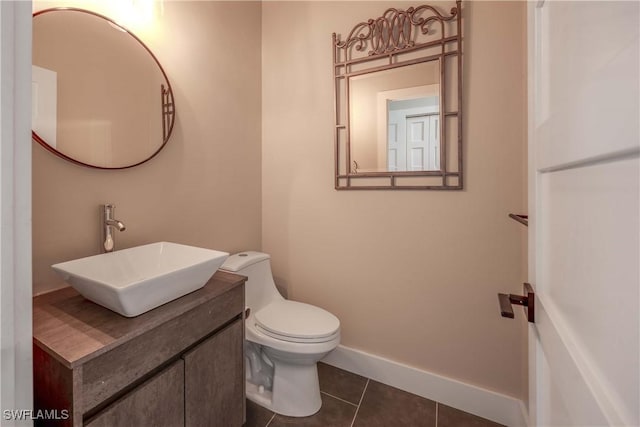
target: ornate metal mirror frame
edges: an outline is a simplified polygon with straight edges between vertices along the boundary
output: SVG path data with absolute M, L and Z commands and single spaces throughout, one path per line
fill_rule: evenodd
M 357 24 L 343 42 L 334 32 L 333 37 L 333 54 L 335 97 L 335 189 L 340 190 L 404 189 L 439 190 L 461 190 L 463 186 L 462 107 L 461 0 L 457 0 L 449 14 L 439 12 L 434 6 L 424 5 L 403 10 L 389 8 L 380 17 Z M 440 80 L 435 84 L 419 86 L 431 89 L 435 108 L 422 116 L 432 116 L 431 145 L 423 145 L 433 154 L 429 164 L 420 159 L 413 163 L 408 152 L 416 149 L 407 148 L 411 115 L 407 112 L 401 124 L 404 128 L 404 165 L 397 168 L 395 149 L 390 149 L 392 139 L 389 115 L 391 98 L 380 93 L 392 93 L 414 89 L 395 85 L 375 88 L 378 98 L 378 114 L 364 119 L 362 110 L 376 110 L 370 105 L 356 103 L 353 91 L 358 80 L 374 78 L 379 82 L 382 77 L 398 80 L 408 70 L 423 74 L 423 67 L 432 67 L 435 78 Z M 355 154 L 354 124 L 357 116 L 359 121 L 357 129 L 365 129 L 363 134 L 368 135 L 377 127 L 377 141 L 367 141 L 377 146 L 369 151 L 377 151 L 376 160 L 364 168 Z M 418 133 L 425 132 L 415 125 Z

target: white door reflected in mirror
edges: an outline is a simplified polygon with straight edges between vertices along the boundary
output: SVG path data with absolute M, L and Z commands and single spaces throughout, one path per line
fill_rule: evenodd
M 32 65 L 32 129 L 45 140 L 52 148 L 56 149 L 57 123 L 57 72 L 48 69 Z
M 406 155 L 404 159 L 404 164 L 393 165 L 389 162 L 389 170 L 412 171 L 435 170 L 439 170 L 439 144 L 437 135 L 439 116 L 431 114 L 424 114 L 417 116 L 406 116 L 404 119 L 406 131 L 406 136 L 405 141 L 401 141 L 406 148 Z
M 429 96 L 431 91 L 437 92 L 439 85 L 432 85 L 413 88 L 403 91 L 408 98 L 399 97 L 394 91 L 387 91 L 379 93 L 379 104 L 383 104 L 384 111 L 378 118 L 378 127 L 384 127 L 385 123 L 387 132 L 383 133 L 385 128 L 378 132 L 378 145 L 386 150 L 386 166 L 388 171 L 413 171 L 440 170 L 439 119 L 439 111 L 438 96 Z M 428 96 L 416 97 L 416 94 L 423 94 Z
M 411 171 L 440 171 L 440 86 L 439 65 L 437 61 L 431 61 L 385 71 L 361 75 L 350 78 L 350 118 L 351 156 L 353 160 L 352 173 Z

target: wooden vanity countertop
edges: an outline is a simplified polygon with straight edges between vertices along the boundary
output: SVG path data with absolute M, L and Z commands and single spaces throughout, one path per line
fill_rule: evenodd
M 179 316 L 198 306 L 240 286 L 246 281 L 246 277 L 221 271 L 217 271 L 203 288 L 133 318 L 127 318 L 86 299 L 70 287 L 33 297 L 33 337 L 34 343 L 69 368 L 82 364 L 151 330 L 162 324 Z

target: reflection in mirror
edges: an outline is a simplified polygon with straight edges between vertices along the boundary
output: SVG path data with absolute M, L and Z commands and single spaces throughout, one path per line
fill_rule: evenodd
M 32 111 L 33 137 L 47 149 L 64 158 L 83 165 L 107 169 L 127 168 L 144 162 L 157 154 L 170 138 L 174 120 L 173 96 L 167 77 L 154 55 L 137 37 L 103 16 L 85 10 L 61 8 L 35 12 L 33 22 L 33 107 Z
M 419 171 L 440 170 L 439 120 L 439 97 L 440 89 L 439 68 L 437 60 L 374 73 L 360 75 L 350 78 L 350 119 L 352 172 Z
M 339 190 L 404 189 L 457 190 L 463 189 L 462 104 L 462 49 L 461 1 L 457 0 L 448 13 L 435 6 L 423 5 L 406 9 L 389 8 L 376 18 L 367 19 L 355 25 L 343 40 L 337 33 L 333 34 L 333 52 L 335 103 L 335 188 Z

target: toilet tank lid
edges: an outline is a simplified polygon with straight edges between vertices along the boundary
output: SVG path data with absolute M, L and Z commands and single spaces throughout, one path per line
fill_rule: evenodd
M 253 251 L 245 251 L 229 256 L 219 269 L 231 272 L 237 272 L 256 263 L 261 261 L 271 259 L 269 254 Z

